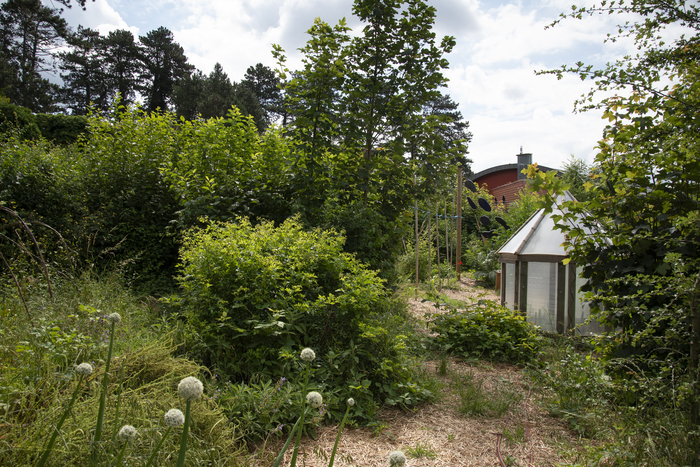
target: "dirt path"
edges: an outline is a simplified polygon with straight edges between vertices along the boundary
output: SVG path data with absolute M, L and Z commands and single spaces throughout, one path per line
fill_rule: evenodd
M 444 390 L 437 402 L 423 405 L 411 411 L 389 408 L 382 409 L 378 417 L 382 428 L 378 430 L 367 428 L 344 429 L 334 465 L 363 467 L 388 466 L 389 452 L 402 449 L 407 457 L 406 467 L 500 466 L 497 454 L 498 434 L 503 434 L 500 449 L 502 459 L 507 467 L 551 466 L 564 461 L 560 451 L 567 446 L 574 446 L 577 440 L 565 427 L 562 422 L 549 416 L 536 402 L 537 395 L 528 394 L 530 387 L 519 368 L 509 365 L 471 364 L 451 359 L 447 362 L 445 375 L 438 374 L 439 361 L 427 361 L 423 363 L 425 371 L 433 372 L 444 384 Z M 500 418 L 467 416 L 459 412 L 460 399 L 457 394 L 459 375 L 472 374 L 472 380 L 481 381 L 488 394 L 495 394 L 506 388 L 523 398 Z M 338 430 L 338 426 L 323 426 L 317 432 L 318 440 L 307 439 L 303 442 L 304 460 L 296 462 L 298 466 L 315 467 L 327 466 L 329 462 L 319 455 L 319 450 L 330 456 Z M 452 298 L 461 300 L 485 298 L 497 299 L 494 292 L 476 288 L 465 281 L 460 290 L 444 291 Z M 412 314 L 422 318 L 426 312 L 439 312 L 432 303 L 410 300 Z

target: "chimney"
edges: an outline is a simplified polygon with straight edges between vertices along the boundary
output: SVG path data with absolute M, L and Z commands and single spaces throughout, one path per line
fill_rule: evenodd
M 532 164 L 532 153 L 523 153 L 522 146 L 520 148 L 520 154 L 517 154 L 517 180 L 527 179 L 526 175 L 521 172 L 526 169 L 528 165 Z

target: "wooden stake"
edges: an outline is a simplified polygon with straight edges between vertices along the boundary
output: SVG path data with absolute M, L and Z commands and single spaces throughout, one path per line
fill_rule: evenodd
M 456 255 L 455 261 L 456 267 L 457 280 L 461 281 L 461 241 L 462 219 L 462 203 L 463 169 L 460 164 L 458 175 L 457 198 L 457 222 Z

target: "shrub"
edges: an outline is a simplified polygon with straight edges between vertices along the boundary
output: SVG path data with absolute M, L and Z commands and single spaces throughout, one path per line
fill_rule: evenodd
M 41 137 L 41 133 L 39 128 L 36 123 L 35 118 L 30 110 L 10 103 L 9 100 L 4 97 L 0 99 L 0 133 L 10 133 L 17 132 L 20 139 L 36 139 Z
M 80 135 L 87 132 L 88 118 L 80 115 L 71 115 L 37 114 L 35 117 L 36 124 L 41 132 L 41 136 L 48 140 L 61 145 L 73 144 L 78 141 Z
M 184 335 L 188 351 L 222 375 L 238 381 L 248 381 L 253 377 L 274 380 L 284 377 L 290 380 L 298 379 L 301 369 L 294 357 L 302 348 L 312 347 L 319 356 L 314 362 L 312 378 L 319 390 L 339 390 L 338 401 L 353 396 L 358 402 L 353 415 L 370 418 L 376 405 L 375 400 L 396 404 L 410 405 L 432 396 L 412 380 L 413 374 L 405 355 L 404 336 L 390 330 L 393 314 L 391 301 L 377 273 L 343 251 L 343 237 L 332 231 L 304 231 L 297 219 L 288 220 L 276 228 L 269 221 L 253 226 L 248 219 L 240 218 L 237 223 L 211 223 L 205 228 L 192 230 L 185 237 L 181 253 L 180 296 L 169 299 L 186 323 Z M 343 417 L 338 409 L 328 408 L 333 417 Z
M 437 316 L 431 325 L 433 330 L 439 335 L 434 339 L 436 345 L 443 350 L 471 357 L 485 358 L 516 363 L 525 362 L 537 357 L 542 341 L 535 326 L 527 322 L 523 316 L 517 313 L 488 300 L 479 300 L 476 304 L 469 307 L 463 311 L 453 310 L 449 313 Z

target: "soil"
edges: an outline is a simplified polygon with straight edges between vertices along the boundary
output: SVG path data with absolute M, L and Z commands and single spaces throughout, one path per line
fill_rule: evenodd
M 540 398 L 524 375 L 520 366 L 448 359 L 444 374 L 438 371 L 441 361 L 424 361 L 424 370 L 432 372 L 444 383 L 443 393 L 433 403 L 421 405 L 411 411 L 388 407 L 380 410 L 378 428 L 344 428 L 333 466 L 384 467 L 389 465 L 389 453 L 400 449 L 407 457 L 406 467 L 506 466 L 510 467 L 553 466 L 565 462 L 564 453 L 576 448 L 578 438 L 568 430 L 562 420 L 551 417 L 539 403 Z M 458 411 L 459 401 L 454 381 L 456 375 L 472 373 L 474 379 L 482 382 L 488 393 L 506 388 L 520 394 L 522 399 L 502 416 L 494 418 L 465 415 Z M 304 438 L 297 466 L 326 467 L 339 427 L 330 425 L 317 428 L 317 439 Z M 467 279 L 463 279 L 458 290 L 442 289 L 441 294 L 464 302 L 499 298 L 494 291 L 480 288 Z M 429 314 L 444 312 L 433 303 L 410 299 L 410 312 L 419 319 L 429 319 Z M 291 447 L 282 465 L 289 465 Z

